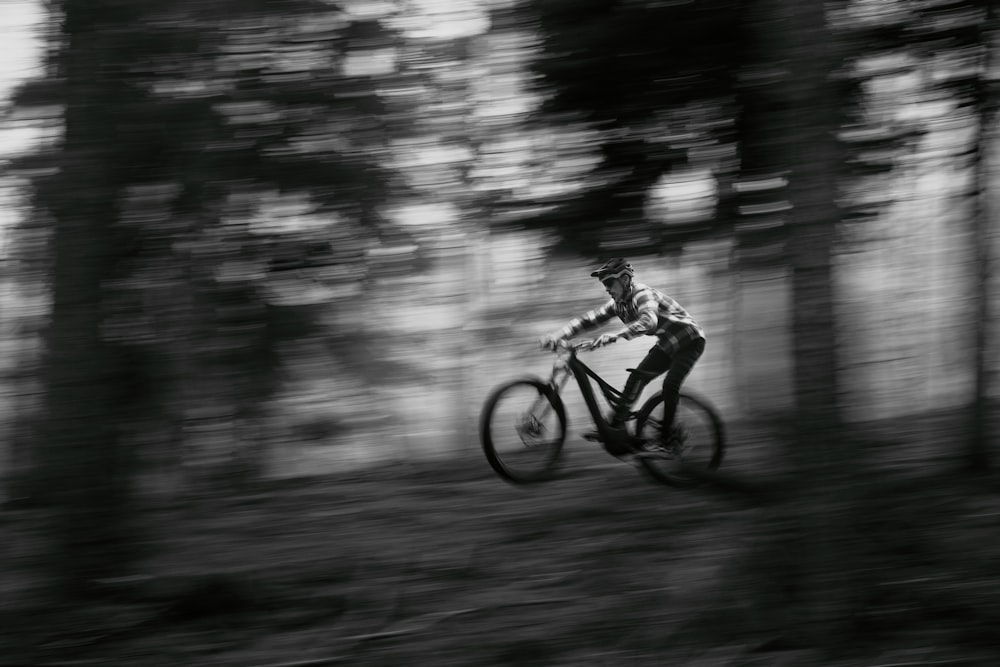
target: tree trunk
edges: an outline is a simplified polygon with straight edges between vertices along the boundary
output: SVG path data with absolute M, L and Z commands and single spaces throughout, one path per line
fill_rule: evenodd
M 795 413 L 781 434 L 786 443 L 780 453 L 790 493 L 765 519 L 757 552 L 752 556 L 757 592 L 762 605 L 758 629 L 809 645 L 825 645 L 848 616 L 853 603 L 849 533 L 851 486 L 846 470 L 857 458 L 842 433 L 838 392 L 833 249 L 838 220 L 837 181 L 841 160 L 836 138 L 841 109 L 830 77 L 837 63 L 837 51 L 827 27 L 823 3 L 818 0 L 768 0 L 747 5 L 747 50 L 749 64 L 742 79 L 741 182 L 752 183 L 753 205 L 742 207 L 744 224 L 770 218 L 741 235 L 744 243 L 763 238 L 767 244 L 782 243 L 791 291 L 791 330 Z
M 979 27 L 980 43 L 983 50 L 983 70 L 979 73 L 974 94 L 978 115 L 979 136 L 976 149 L 974 205 L 971 240 L 972 248 L 974 315 L 973 325 L 974 377 L 974 394 L 971 407 L 969 440 L 966 458 L 967 468 L 973 472 L 984 472 L 990 468 L 990 409 L 993 378 L 991 346 L 992 312 L 990 305 L 993 290 L 992 263 L 994 254 L 997 250 L 992 223 L 997 209 L 990 186 L 1000 164 L 997 160 L 997 134 L 994 128 L 997 121 L 997 71 L 996 50 L 1000 45 L 1000 31 L 997 26 L 998 10 L 994 3 L 990 3 L 987 24 Z
M 64 594 L 79 595 L 97 578 L 121 573 L 130 552 L 129 462 L 120 437 L 123 412 L 137 387 L 129 387 L 130 367 L 119 350 L 105 338 L 104 314 L 111 290 L 109 282 L 123 256 L 115 227 L 117 191 L 113 166 L 106 157 L 115 137 L 113 105 L 121 102 L 116 92 L 102 18 L 107 16 L 89 0 L 68 0 L 64 3 L 66 40 L 60 63 L 67 91 L 60 181 L 47 205 L 55 221 L 53 249 L 52 311 L 46 338 L 46 415 L 42 461 L 45 499 L 54 507 L 52 570 Z

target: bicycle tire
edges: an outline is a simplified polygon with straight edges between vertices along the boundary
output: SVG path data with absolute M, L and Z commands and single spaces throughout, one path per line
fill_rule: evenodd
M 690 488 L 698 485 L 704 477 L 698 473 L 715 470 L 721 465 L 725 451 L 725 435 L 722 421 L 716 410 L 704 399 L 682 391 L 679 402 L 674 424 L 679 425 L 683 433 L 680 451 L 670 452 L 670 458 L 642 457 L 638 459 L 644 471 L 656 481 L 675 487 Z M 636 436 L 648 440 L 655 439 L 659 442 L 663 402 L 662 393 L 657 393 L 645 402 L 636 417 Z
M 489 464 L 501 478 L 513 483 L 531 483 L 551 479 L 556 469 L 565 439 L 567 422 L 565 408 L 556 391 L 547 383 L 537 378 L 520 378 L 500 385 L 493 390 L 485 401 L 480 417 L 480 439 L 482 448 Z M 541 409 L 548 405 L 549 411 L 540 410 L 538 414 L 529 410 L 536 402 Z M 526 400 L 527 407 L 518 408 L 517 400 Z M 542 439 L 548 431 L 552 437 Z

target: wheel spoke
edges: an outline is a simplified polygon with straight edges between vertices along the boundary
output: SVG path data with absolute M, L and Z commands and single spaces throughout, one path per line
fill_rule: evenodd
M 644 407 L 637 422 L 638 434 L 648 441 L 661 445 L 664 449 L 664 455 L 644 456 L 639 459 L 645 469 L 658 481 L 677 486 L 689 486 L 698 483 L 698 471 L 714 469 L 720 464 L 723 451 L 723 437 L 720 421 L 713 411 L 701 402 L 686 395 L 682 395 L 672 427 L 664 439 L 662 431 L 663 405 L 661 400 L 653 399 Z
M 506 479 L 517 482 L 535 481 L 550 476 L 565 438 L 565 416 L 561 406 L 556 406 L 551 402 L 546 385 L 538 381 L 524 381 L 511 382 L 498 388 L 487 401 L 481 421 L 481 440 L 487 459 L 496 472 Z

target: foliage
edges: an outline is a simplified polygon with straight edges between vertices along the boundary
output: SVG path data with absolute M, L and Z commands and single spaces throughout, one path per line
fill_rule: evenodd
M 261 330 L 269 326 L 262 301 L 269 270 L 358 261 L 368 237 L 388 232 L 378 209 L 400 186 L 386 162 L 387 126 L 381 119 L 395 109 L 380 95 L 372 77 L 345 75 L 344 60 L 357 49 L 390 42 L 395 37 L 377 22 L 352 20 L 334 7 L 315 2 L 250 3 L 207 0 L 202 2 L 65 4 L 60 31 L 54 35 L 47 78 L 27 83 L 14 99 L 17 114 L 27 117 L 49 115 L 52 109 L 78 109 L 85 145 L 75 148 L 62 141 L 19 159 L 13 167 L 32 179 L 35 213 L 29 221 L 43 227 L 73 205 L 79 189 L 79 172 L 106 173 L 100 196 L 106 197 L 116 257 L 106 278 L 120 296 L 108 300 L 118 311 L 108 314 L 119 342 L 151 349 L 152 355 L 170 358 L 188 349 L 188 338 L 203 339 L 195 348 L 225 348 L 253 359 L 276 342 L 259 337 L 255 344 L 226 337 L 224 323 L 202 321 L 235 308 L 259 313 L 246 324 Z M 299 231 L 282 207 L 320 223 Z
M 312 318 L 267 303 L 269 270 L 315 263 L 316 228 L 350 241 L 354 249 L 319 240 L 325 263 L 357 261 L 366 237 L 382 232 L 378 209 L 395 185 L 384 154 L 386 106 L 372 77 L 347 75 L 343 62 L 352 50 L 393 39 L 377 25 L 361 25 L 332 6 L 313 2 L 248 3 L 213 0 L 171 3 L 66 0 L 53 5 L 53 26 L 45 81 L 26 84 L 14 101 L 21 117 L 51 118 L 56 107 L 56 140 L 13 166 L 32 180 L 33 225 L 47 231 L 48 245 L 25 245 L 22 249 L 43 256 L 53 301 L 46 334 L 44 436 L 39 444 L 37 495 L 61 508 L 54 529 L 62 554 L 55 564 L 75 592 L 95 577 L 128 563 L 135 540 L 128 496 L 139 433 L 151 431 L 181 454 L 185 424 L 206 414 L 240 424 L 253 421 L 276 383 L 276 351 L 281 339 L 312 332 Z M 298 209 L 282 220 L 326 220 L 308 233 L 259 218 L 291 203 Z M 240 442 L 226 445 L 240 451 L 252 474 L 261 463 L 257 442 Z
M 583 193 L 567 201 L 548 202 L 556 208 L 531 220 L 529 224 L 557 229 L 566 248 L 587 254 L 607 254 L 614 243 L 630 236 L 644 237 L 632 249 L 659 250 L 670 237 L 683 239 L 685 230 L 664 230 L 661 222 L 650 220 L 645 203 L 650 190 L 664 174 L 697 160 L 693 153 L 718 151 L 719 144 L 733 144 L 732 114 L 740 52 L 739 7 L 733 0 L 673 3 L 614 0 L 591 0 L 583 3 L 564 0 L 531 0 L 522 9 L 535 20 L 542 37 L 541 51 L 531 65 L 548 92 L 542 115 L 556 124 L 571 119 L 600 129 L 599 163 L 587 177 Z

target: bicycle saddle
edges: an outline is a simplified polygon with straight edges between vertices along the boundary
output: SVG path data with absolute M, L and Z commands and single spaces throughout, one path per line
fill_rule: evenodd
M 641 375 L 654 376 L 658 375 L 659 373 L 632 368 L 625 368 L 626 372 L 633 373 L 637 373 Z

